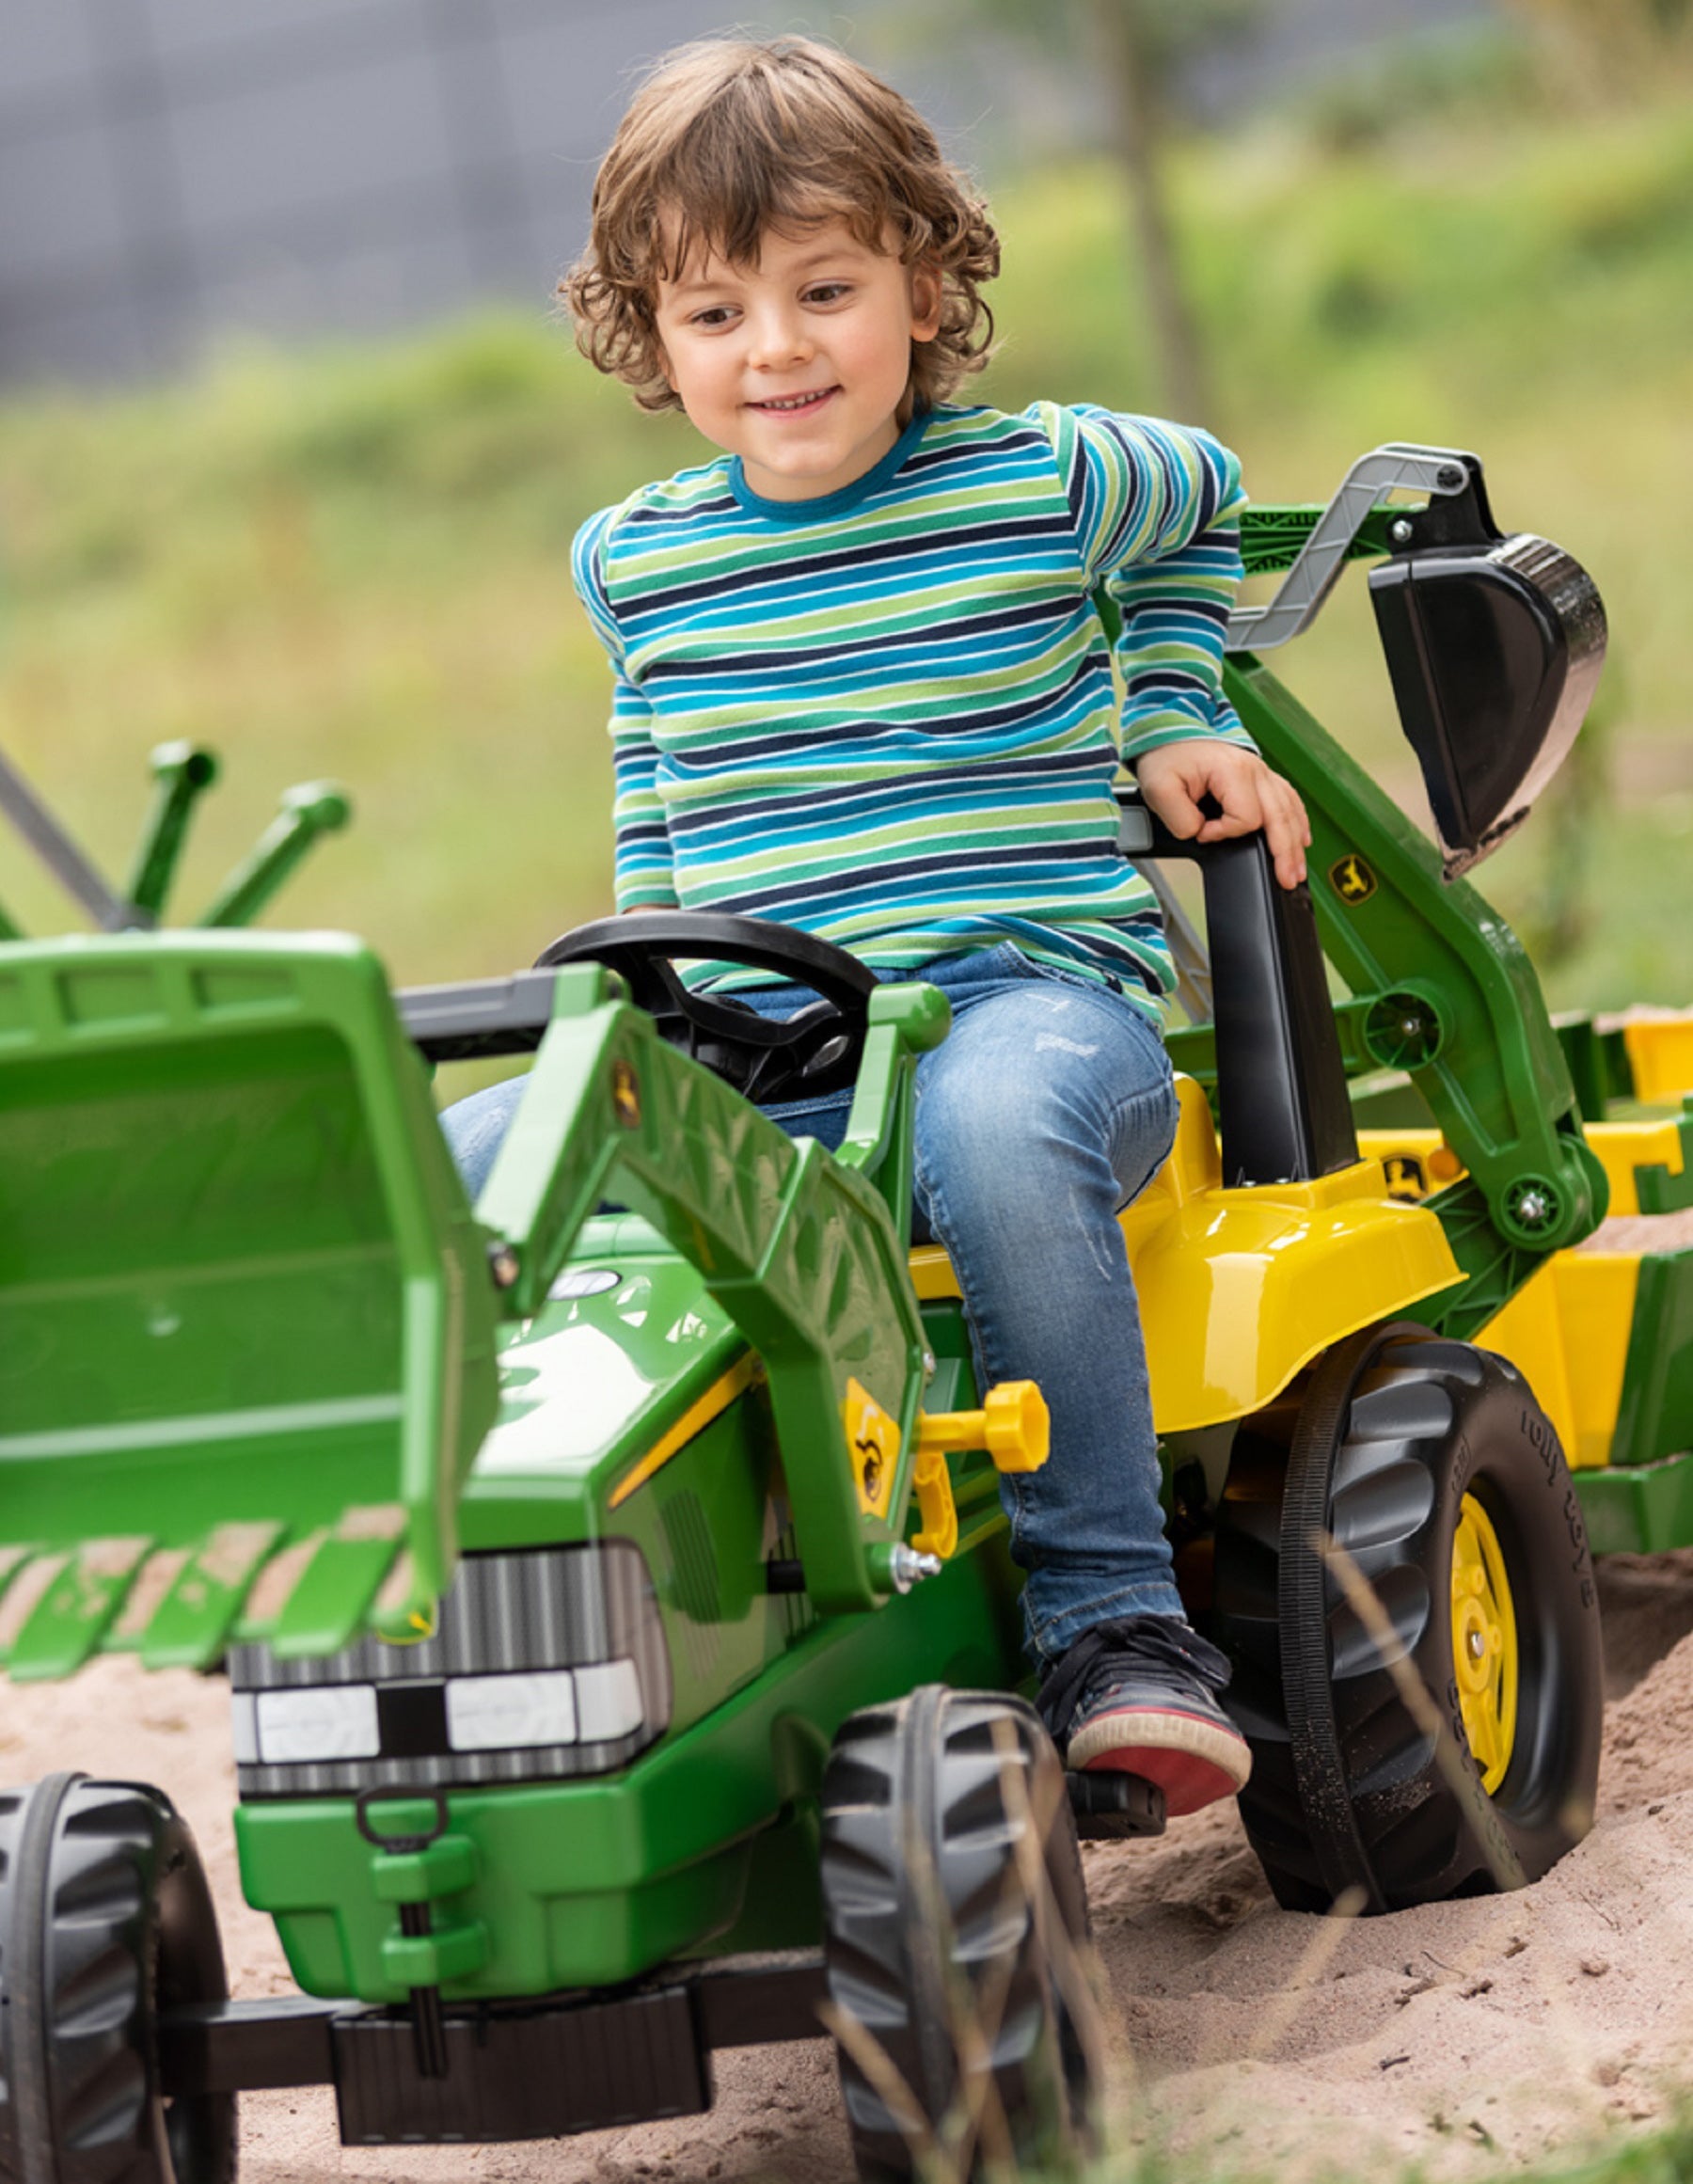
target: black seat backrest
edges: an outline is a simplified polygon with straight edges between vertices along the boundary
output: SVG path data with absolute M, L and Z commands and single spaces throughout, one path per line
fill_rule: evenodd
M 1213 1003 L 1217 1101 L 1224 1180 L 1227 1186 L 1308 1180 L 1355 1163 L 1359 1157 L 1340 1049 L 1308 886 L 1287 890 L 1278 884 L 1262 831 L 1226 842 L 1204 845 L 1175 838 L 1130 791 L 1121 797 L 1120 847 L 1135 863 L 1181 859 L 1197 865 L 1202 882 Z

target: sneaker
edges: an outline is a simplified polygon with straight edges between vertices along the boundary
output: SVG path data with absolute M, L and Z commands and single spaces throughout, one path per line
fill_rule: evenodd
M 1071 1771 L 1112 1769 L 1140 1776 L 1163 1790 L 1168 1817 L 1183 1815 L 1240 1791 L 1251 1774 L 1251 1749 L 1216 1701 L 1230 1677 L 1226 1656 L 1181 1621 L 1163 1616 L 1142 1615 L 1093 1627 L 1076 1639 L 1043 1681 L 1036 1705 Z

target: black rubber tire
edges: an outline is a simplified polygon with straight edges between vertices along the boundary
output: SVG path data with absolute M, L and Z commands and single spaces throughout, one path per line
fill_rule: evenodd
M 946 2174 L 982 2175 L 998 2149 L 991 2122 L 967 2147 L 958 2135 L 968 2076 L 954 2027 L 993 2019 L 998 2031 L 987 2050 L 992 2099 L 1019 2164 L 1036 2168 L 1078 2160 L 1091 2151 L 1102 2039 L 1087 1970 L 1087 1911 L 1073 1818 L 1058 1757 L 1034 1710 L 1016 1699 L 926 1685 L 899 1702 L 854 1714 L 837 1735 L 822 1788 L 822 1871 L 828 1981 L 833 2005 L 878 2047 L 930 2124 L 953 2135 L 957 2154 Z M 918 2146 L 846 2042 L 836 2042 L 855 2162 L 866 2184 L 923 2175 Z M 1037 1890 L 1024 1884 L 1031 1869 L 1041 1875 Z
M 1301 1394 L 1241 1428 L 1219 1512 L 1215 1572 L 1216 1635 L 1235 1663 L 1226 1703 L 1253 1748 L 1253 1776 L 1240 1801 L 1245 1828 L 1280 1903 L 1288 1908 L 1387 1910 L 1522 1885 L 1543 1875 L 1592 1825 L 1602 1728 L 1603 1683 L 1597 1597 L 1580 1506 L 1554 1429 L 1517 1369 L 1499 1356 L 1404 1323 L 1363 1331 L 1322 1357 Z M 1516 1730 L 1504 1777 L 1490 1795 L 1465 1738 L 1453 1658 L 1450 1579 L 1454 1537 L 1466 1493 L 1492 1521 L 1511 1585 L 1520 1667 Z M 1448 1737 L 1420 1723 L 1321 1550 L 1322 1535 L 1337 1543 L 1374 1590 Z
M 213 1902 L 190 1831 L 163 1795 L 150 1788 L 62 1773 L 0 1796 L 0 1952 L 6 2006 L 0 2013 L 0 2177 L 7 2184 L 231 2184 L 236 2173 L 234 2096 L 169 2098 L 161 2088 L 157 2052 L 157 2015 L 174 2005 L 224 1999 L 228 1991 Z

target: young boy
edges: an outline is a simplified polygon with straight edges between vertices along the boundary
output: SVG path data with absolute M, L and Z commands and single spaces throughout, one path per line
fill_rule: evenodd
M 1257 755 L 1218 689 L 1225 622 L 1240 574 L 1238 465 L 1207 435 L 1166 423 L 1040 403 L 1018 418 L 945 400 L 984 356 L 992 324 L 978 288 L 998 270 L 998 242 L 983 207 L 904 99 L 833 48 L 786 38 L 703 42 L 663 60 L 637 94 L 596 178 L 591 245 L 563 287 L 584 353 L 652 410 L 681 408 L 720 454 L 592 517 L 576 540 L 575 581 L 614 669 L 616 901 L 623 911 L 680 905 L 776 919 L 848 947 L 884 978 L 925 977 L 950 996 L 955 1028 L 917 1073 L 917 1211 L 957 1268 L 982 1380 L 1036 1379 L 1052 1412 L 1052 1454 L 1042 1471 L 1004 1480 L 1042 1712 L 1072 1767 L 1123 1767 L 1160 1783 L 1174 1815 L 1237 1791 L 1250 1768 L 1247 1746 L 1216 1701 L 1227 1666 L 1188 1624 L 1171 1577 L 1139 1316 L 1117 1215 L 1167 1156 L 1177 1108 L 1159 1026 L 1171 967 L 1150 890 L 1118 852 L 1112 783 L 1121 748 L 1148 803 L 1178 836 L 1217 840 L 1264 827 L 1284 886 L 1304 878 L 1304 807 Z M 447 1125 L 472 1188 L 481 1186 L 515 1099 L 514 1085 L 461 1104 Z M 839 1143 L 846 1098 L 771 1108 L 792 1132 Z M 1102 579 L 1121 608 L 1121 722 L 1093 590 Z M 802 997 L 746 973 L 739 999 L 783 1014 Z

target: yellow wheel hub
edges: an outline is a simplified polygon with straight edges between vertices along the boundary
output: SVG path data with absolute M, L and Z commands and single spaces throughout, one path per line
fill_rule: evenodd
M 1517 1713 L 1519 1663 L 1516 1621 L 1504 1559 L 1494 1526 L 1476 1497 L 1464 1495 L 1453 1544 L 1451 1574 L 1451 1626 L 1460 1707 L 1469 1746 L 1489 1795 L 1496 1791 L 1506 1775 L 1512 1751 Z

